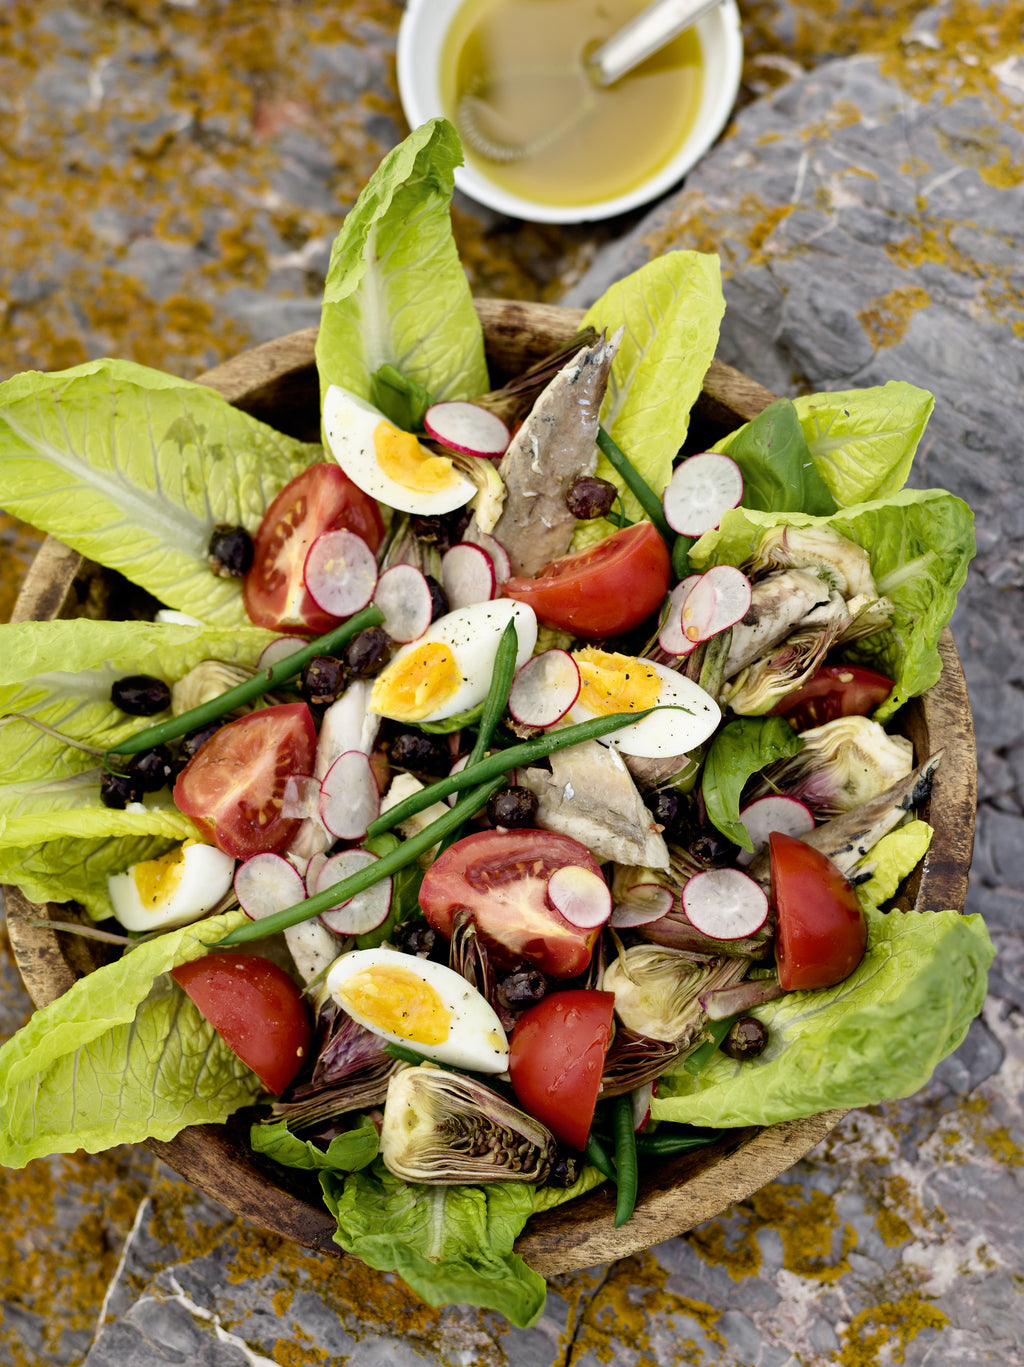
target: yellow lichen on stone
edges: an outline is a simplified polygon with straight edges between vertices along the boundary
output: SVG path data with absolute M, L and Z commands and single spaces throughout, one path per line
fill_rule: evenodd
M 796 1275 L 821 1282 L 833 1282 L 849 1270 L 849 1254 L 857 1241 L 856 1233 L 850 1224 L 841 1224 L 833 1199 L 825 1193 L 815 1190 L 805 1191 L 798 1186 L 776 1182 L 769 1184 L 733 1208 L 733 1216 L 741 1225 L 739 1233 L 730 1240 L 722 1223 L 716 1221 L 684 1236 L 706 1262 L 723 1267 L 734 1280 L 759 1274 L 763 1260 L 757 1237 L 763 1229 L 771 1229 L 781 1241 L 785 1268 Z M 840 1234 L 838 1249 L 835 1245 L 837 1230 Z
M 951 1323 L 943 1311 L 917 1294 L 909 1292 L 897 1300 L 882 1302 L 855 1315 L 841 1335 L 841 1345 L 838 1355 L 830 1359 L 841 1367 L 870 1367 L 882 1361 L 904 1363 L 906 1346 L 924 1329 L 941 1330 Z
M 858 311 L 857 317 L 876 350 L 895 345 L 903 339 L 915 313 L 927 307 L 931 301 L 927 292 L 917 285 L 896 289 L 872 301 L 870 305 Z

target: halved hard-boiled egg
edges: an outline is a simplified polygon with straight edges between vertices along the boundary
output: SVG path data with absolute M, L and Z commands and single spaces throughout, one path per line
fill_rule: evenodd
M 601 739 L 602 743 L 639 758 L 669 757 L 688 753 L 712 735 L 722 718 L 717 702 L 695 682 L 660 663 L 586 647 L 572 654 L 580 672 L 580 694 L 564 720 L 571 724 L 619 712 L 632 713 L 652 708 L 662 709 Z
M 323 407 L 323 427 L 328 449 L 347 476 L 367 494 L 397 510 L 425 515 L 440 515 L 465 505 L 476 494 L 476 486 L 446 457 L 429 450 L 415 436 L 396 427 L 378 408 L 338 385 L 328 386 Z
M 468 711 L 484 701 L 488 693 L 501 636 L 510 622 L 514 622 L 518 643 L 516 666 L 517 670 L 531 657 L 537 638 L 537 619 L 531 607 L 506 598 L 471 604 L 440 617 L 417 640 L 399 649 L 373 683 L 369 706 L 371 711 L 401 722 L 442 722 Z
M 486 999 L 461 975 L 443 964 L 382 947 L 348 953 L 337 959 L 327 974 L 323 991 L 361 1025 L 391 1042 L 408 1046 L 434 1061 L 477 1072 L 498 1073 L 507 1069 L 508 1043 L 498 1017 Z
M 235 871 L 235 859 L 215 847 L 198 841 L 186 841 L 157 858 L 136 863 L 124 872 L 108 876 L 108 889 L 115 917 L 127 930 L 138 932 L 178 928 L 195 921 L 212 909 L 230 889 Z

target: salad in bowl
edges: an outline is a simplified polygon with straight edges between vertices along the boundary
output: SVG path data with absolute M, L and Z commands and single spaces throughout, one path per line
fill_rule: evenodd
M 485 1304 L 525 1326 L 541 1315 L 552 1240 L 573 1238 L 578 1267 L 679 1232 L 661 1202 L 717 1165 L 747 1160 L 747 1192 L 808 1149 L 843 1109 L 914 1093 L 961 1040 L 983 1001 L 992 948 L 980 917 L 961 915 L 963 885 L 928 872 L 944 759 L 921 715 L 957 665 L 947 626 L 974 547 L 970 510 L 949 492 L 905 487 L 933 397 L 909 384 L 751 404 L 734 427 L 706 441 L 707 391 L 724 306 L 716 257 L 671 252 L 611 287 L 583 317 L 548 309 L 525 361 L 508 344 L 523 308 L 474 306 L 451 236 L 449 206 L 460 149 L 451 127 L 435 119 L 393 150 L 345 220 L 333 248 L 317 337 L 293 342 L 314 396 L 277 427 L 262 420 L 256 352 L 240 408 L 230 363 L 197 384 L 114 359 L 0 384 L 0 503 L 100 566 L 129 607 L 0 627 L 0 879 L 9 886 L 15 943 L 59 931 L 69 983 L 0 1049 L 0 1163 L 142 1140 L 229 1205 L 249 1186 L 248 1214 L 314 1246 L 338 1248 L 401 1276 L 428 1301 Z M 690 1225 L 720 1209 L 706 1192 L 690 1209 Z M 42 930 L 28 904 L 50 904 Z

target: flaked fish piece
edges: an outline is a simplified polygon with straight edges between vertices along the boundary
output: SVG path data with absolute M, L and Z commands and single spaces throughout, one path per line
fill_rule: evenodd
M 520 774 L 520 780 L 538 799 L 537 826 L 570 836 L 590 848 L 598 860 L 668 870 L 670 863 L 669 850 L 650 810 L 646 807 L 619 753 L 595 741 L 586 741 L 550 756 L 551 771 L 534 767 Z
M 621 333 L 582 349 L 561 369 L 541 393 L 501 461 L 498 471 L 507 489 L 503 510 L 491 532 L 508 552 L 513 574 L 536 575 L 552 560 L 567 553 L 577 520 L 566 505 L 566 493 L 579 477 L 594 474 L 597 462 L 596 440 L 601 407 Z

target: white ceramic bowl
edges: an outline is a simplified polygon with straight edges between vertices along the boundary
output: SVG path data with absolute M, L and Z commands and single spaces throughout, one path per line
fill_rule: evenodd
M 740 83 L 743 51 L 740 16 L 734 0 L 725 0 L 697 23 L 696 30 L 703 53 L 705 78 L 701 105 L 691 130 L 671 159 L 639 186 L 622 195 L 589 203 L 562 206 L 525 199 L 494 183 L 477 164 L 466 164 L 455 171 L 457 189 L 476 201 L 509 216 L 537 222 L 566 223 L 593 221 L 619 215 L 653 200 L 671 189 L 711 146 L 727 122 L 734 105 Z M 442 105 L 440 73 L 444 40 L 452 22 L 466 0 L 409 0 L 398 34 L 397 66 L 400 97 L 409 126 L 415 128 L 430 119 L 446 113 Z

